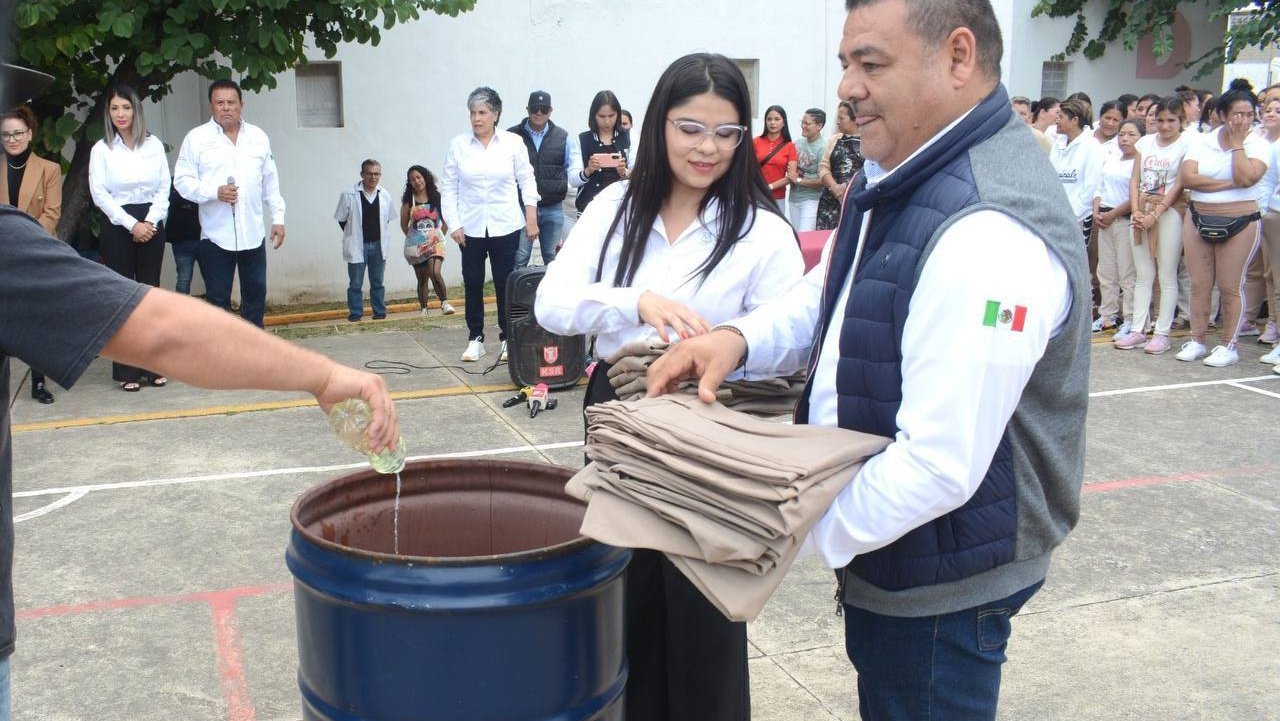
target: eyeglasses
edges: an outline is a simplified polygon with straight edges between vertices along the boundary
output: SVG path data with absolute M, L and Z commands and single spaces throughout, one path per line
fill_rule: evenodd
M 26 136 L 29 131 L 25 130 L 9 132 L 0 132 L 0 140 L 6 141 L 13 141 L 18 140 Z
M 678 136 L 688 147 L 695 147 L 703 142 L 704 136 L 710 136 L 717 147 L 726 150 L 734 149 L 741 143 L 747 129 L 745 126 L 733 124 L 723 124 L 710 128 L 697 121 L 681 119 L 667 119 L 676 128 Z
M 552 110 L 552 108 L 548 106 L 536 106 L 528 108 L 531 114 L 549 114 Z

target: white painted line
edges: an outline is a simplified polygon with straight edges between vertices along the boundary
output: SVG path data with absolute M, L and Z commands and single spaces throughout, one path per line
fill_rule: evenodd
M 1273 398 L 1280 399 L 1280 393 L 1269 391 L 1252 386 L 1245 385 L 1241 383 L 1231 383 L 1227 384 L 1232 387 L 1241 389 L 1268 396 Z
M 68 497 L 48 506 L 15 518 L 15 522 L 30 517 L 35 517 L 69 504 L 91 492 L 229 480 L 247 479 L 310 473 L 328 473 L 336 471 L 353 470 L 367 467 L 368 463 L 352 463 L 337 465 L 275 469 L 245 472 L 217 474 L 66 487 L 14 492 L 14 498 L 67 494 Z M 580 447 L 584 442 L 576 441 L 506 447 L 502 448 L 407 457 L 409 461 L 433 459 L 480 457 L 525 452 Z
M 37 509 L 14 517 L 14 523 L 18 523 L 45 515 L 53 511 L 69 505 L 82 498 L 90 491 L 86 490 L 81 490 L 69 493 L 63 497 L 47 505 Z
M 1244 378 L 1238 378 L 1157 386 L 1142 387 L 1095 392 L 1090 394 L 1091 398 L 1107 397 L 1139 393 L 1152 392 L 1218 385 L 1232 385 L 1249 382 L 1272 380 L 1280 380 L 1280 376 L 1272 375 Z

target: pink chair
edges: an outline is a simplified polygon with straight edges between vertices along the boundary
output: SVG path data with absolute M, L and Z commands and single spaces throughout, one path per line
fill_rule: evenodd
M 833 230 L 816 230 L 799 232 L 798 235 L 806 272 L 813 268 L 819 260 L 823 248 L 832 234 Z

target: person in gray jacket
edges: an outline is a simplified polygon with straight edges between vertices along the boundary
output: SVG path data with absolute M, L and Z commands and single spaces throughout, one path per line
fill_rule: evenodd
M 379 183 L 382 171 L 379 162 L 368 158 L 361 165 L 360 180 L 341 193 L 334 216 L 343 232 L 343 256 L 347 263 L 349 279 L 347 298 L 350 322 L 360 321 L 363 315 L 363 284 L 366 271 L 368 275 L 373 318 L 377 320 L 386 318 L 384 276 L 389 240 L 386 230 L 387 225 L 398 216 L 398 208 L 391 196 Z

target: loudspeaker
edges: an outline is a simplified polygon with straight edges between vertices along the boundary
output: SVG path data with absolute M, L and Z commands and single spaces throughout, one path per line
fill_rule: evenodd
M 545 383 L 552 389 L 563 389 L 573 387 L 584 374 L 587 342 L 585 335 L 565 336 L 552 333 L 539 326 L 533 313 L 537 288 L 545 274 L 545 267 L 531 266 L 511 272 L 508 278 L 506 291 L 508 371 L 516 388 Z

